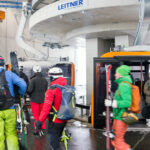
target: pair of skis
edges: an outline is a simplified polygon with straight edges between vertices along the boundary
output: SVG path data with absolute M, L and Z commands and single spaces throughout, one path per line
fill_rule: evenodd
M 106 108 L 106 150 L 111 150 L 111 146 L 110 137 L 111 133 L 110 126 L 110 110 L 108 105 Z M 106 70 L 106 99 L 110 99 L 111 87 L 111 70 L 112 66 L 111 65 L 107 65 L 105 66 Z
M 23 103 L 18 92 L 18 89 L 15 85 L 14 89 L 15 93 L 15 98 L 19 100 L 16 101 L 17 104 L 15 104 L 17 116 L 17 122 L 16 126 L 19 140 L 20 149 L 23 150 L 27 150 L 27 141 L 26 139 L 25 132 L 27 132 L 27 129 L 25 125 L 24 124 L 24 118 L 23 107 Z M 11 66 L 11 71 L 18 75 L 19 77 L 19 70 L 17 57 L 15 52 L 11 52 L 10 54 Z

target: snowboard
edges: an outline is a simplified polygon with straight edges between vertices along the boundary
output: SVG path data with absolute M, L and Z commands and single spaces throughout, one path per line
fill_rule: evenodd
M 18 92 L 18 87 L 16 86 L 14 86 L 15 98 L 15 105 L 17 116 L 17 120 L 16 127 L 19 141 L 19 145 L 21 150 L 27 150 L 27 142 L 26 138 L 25 131 L 27 131 L 27 129 L 25 125 L 24 124 L 24 120 L 23 105 L 22 101 Z M 19 70 L 17 56 L 15 52 L 10 52 L 11 67 L 11 71 L 18 75 L 19 77 Z

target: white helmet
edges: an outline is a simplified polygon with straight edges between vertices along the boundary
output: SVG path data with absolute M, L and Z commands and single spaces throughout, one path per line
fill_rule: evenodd
M 57 67 L 52 67 L 54 68 L 50 68 L 48 71 L 48 75 L 49 77 L 53 77 L 53 79 L 60 78 L 58 77 L 63 77 L 63 72 L 61 68 Z
M 37 65 L 33 67 L 33 71 L 36 73 L 41 72 L 41 67 Z

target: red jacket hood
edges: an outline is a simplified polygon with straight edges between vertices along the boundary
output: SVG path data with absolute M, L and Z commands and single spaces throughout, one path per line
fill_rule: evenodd
M 60 77 L 49 84 L 51 85 L 49 86 L 56 84 L 62 85 L 63 86 L 67 85 L 67 80 L 65 78 L 61 77 Z

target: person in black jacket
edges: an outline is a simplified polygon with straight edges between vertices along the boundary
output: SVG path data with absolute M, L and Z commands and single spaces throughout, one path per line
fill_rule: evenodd
M 23 66 L 19 66 L 19 75 L 23 80 L 24 78 L 24 80 L 26 83 L 28 87 L 29 81 L 27 76 L 23 71 Z
M 25 105 L 23 105 L 24 117 L 24 124 L 27 125 L 30 123 L 30 116 L 27 106 Z M 19 66 L 19 77 L 23 79 L 26 83 L 27 84 L 27 88 L 28 88 L 29 82 L 28 77 L 23 71 L 23 66 Z M 26 92 L 24 96 L 24 103 L 26 104 L 27 92 Z
M 26 83 L 28 88 L 29 82 L 28 77 L 23 71 L 23 66 L 19 66 L 19 75 Z M 26 100 L 27 92 L 24 96 L 25 104 L 26 102 Z
M 29 83 L 28 89 L 27 91 L 31 99 L 31 102 L 30 102 L 33 115 L 34 121 L 35 119 L 34 124 L 34 126 L 35 130 L 34 135 L 38 135 L 38 132 L 37 132 L 35 124 L 39 117 L 41 111 L 43 107 L 44 101 L 45 93 L 47 89 L 48 84 L 47 80 L 43 77 L 42 78 L 41 67 L 39 66 L 35 66 L 34 65 L 33 70 L 35 74 L 35 77 L 32 78 Z M 42 129 L 45 129 L 45 122 L 43 122 Z

